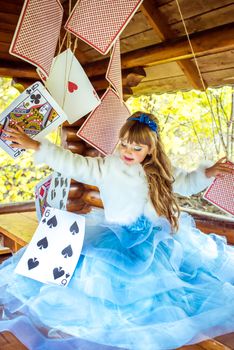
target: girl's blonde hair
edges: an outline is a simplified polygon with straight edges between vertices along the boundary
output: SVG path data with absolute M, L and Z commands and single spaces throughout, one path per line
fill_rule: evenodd
M 136 112 L 130 117 L 139 118 L 143 114 L 147 116 L 157 124 L 157 132 L 153 131 L 149 126 L 136 120 L 127 120 L 120 130 L 120 138 L 126 138 L 127 142 L 148 145 L 150 152 L 146 157 L 142 163 L 144 169 L 147 177 L 150 197 L 154 207 L 158 215 L 166 217 L 171 224 L 173 231 L 178 230 L 178 219 L 180 211 L 177 201 L 173 192 L 172 185 L 174 181 L 172 174 L 171 164 L 165 152 L 160 136 L 158 120 L 154 115 L 140 112 Z

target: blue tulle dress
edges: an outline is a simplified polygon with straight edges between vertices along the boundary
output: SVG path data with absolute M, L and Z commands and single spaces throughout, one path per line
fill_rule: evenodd
M 226 244 L 225 238 L 214 234 L 206 235 L 197 230 L 192 219 L 188 214 L 182 214 L 180 220 L 180 228 L 178 233 L 171 235 L 170 226 L 166 219 L 160 217 L 154 225 L 144 216 L 139 217 L 135 223 L 129 226 L 109 224 L 95 225 L 87 236 L 80 259 L 73 276 L 67 288 L 43 284 L 14 273 L 14 269 L 22 254 L 24 249 L 3 263 L 0 268 L 0 300 L 3 307 L 0 324 L 0 331 L 11 330 L 30 350 L 103 349 L 162 350 L 175 349 L 185 344 L 192 344 L 203 340 L 234 331 L 234 248 Z

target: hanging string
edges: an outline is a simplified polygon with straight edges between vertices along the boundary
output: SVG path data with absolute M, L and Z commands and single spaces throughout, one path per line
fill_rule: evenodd
M 219 127 L 216 120 L 212 105 L 208 95 L 204 80 L 198 63 L 196 55 L 194 51 L 192 43 L 190 39 L 190 38 L 182 13 L 178 0 L 175 0 L 177 5 L 178 10 L 183 24 L 185 31 L 189 44 L 191 51 L 192 52 L 196 67 L 202 84 L 207 101 L 211 112 L 212 118 L 216 126 L 218 132 L 225 152 L 227 152 L 226 149 L 225 144 L 223 139 L 222 134 L 220 130 L 221 126 Z M 215 141 L 215 136 L 214 139 Z

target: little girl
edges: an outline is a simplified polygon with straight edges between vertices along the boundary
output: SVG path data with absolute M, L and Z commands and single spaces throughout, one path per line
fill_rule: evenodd
M 100 195 L 104 205 L 105 218 L 100 217 L 96 227 L 96 232 L 84 245 L 77 267 L 67 288 L 51 285 L 47 285 L 13 273 L 24 249 L 3 263 L 0 269 L 0 301 L 4 306 L 4 311 L 0 326 L 0 331 L 11 329 L 31 350 L 80 349 L 86 340 L 86 349 L 114 349 L 113 347 L 136 350 L 168 350 L 234 331 L 234 248 L 227 245 L 224 238 L 213 234 L 205 235 L 196 228 L 192 218 L 187 214 L 181 214 L 173 191 L 187 196 L 201 191 L 211 183 L 214 176 L 220 176 L 231 171 L 221 160 L 212 166 L 202 166 L 196 171 L 188 173 L 179 169 L 171 169 L 170 163 L 163 149 L 158 122 L 153 115 L 137 112 L 128 119 L 121 129 L 119 146 L 114 154 L 105 158 L 91 158 L 73 154 L 46 141 L 40 143 L 29 138 L 20 128 L 8 130 L 6 139 L 17 143 L 16 147 L 35 150 L 35 162 L 47 164 L 55 170 L 79 181 L 99 187 Z M 34 333 L 27 331 L 35 326 L 39 329 L 43 324 L 52 329 L 47 337 L 36 331 Z M 19 322 L 24 322 L 28 327 L 21 327 L 19 332 Z M 87 226 L 87 237 L 91 227 Z

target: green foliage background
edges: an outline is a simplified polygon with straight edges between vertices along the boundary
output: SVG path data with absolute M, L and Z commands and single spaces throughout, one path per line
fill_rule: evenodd
M 154 94 L 128 98 L 127 105 L 132 113 L 139 110 L 155 114 L 159 119 L 162 138 L 164 142 L 166 150 L 173 164 L 189 170 L 196 168 L 200 162 L 206 159 L 215 161 L 226 154 L 233 161 L 233 151 L 234 126 L 232 112 L 232 104 L 233 92 L 232 87 L 227 86 L 217 89 L 210 89 L 205 93 L 193 90 L 192 91 L 158 95 Z M 40 180 L 48 175 L 52 171 L 47 167 L 39 167 L 35 168 L 32 161 L 32 152 L 25 152 L 19 159 L 14 160 L 4 152 L 0 147 L 1 166 L 0 189 L 0 203 L 16 202 L 20 202 L 34 199 L 34 187 Z M 11 86 L 11 79 L 5 78 L 0 78 L 0 113 L 19 95 L 18 91 Z M 58 130 L 47 137 L 53 142 L 57 142 L 59 138 Z

